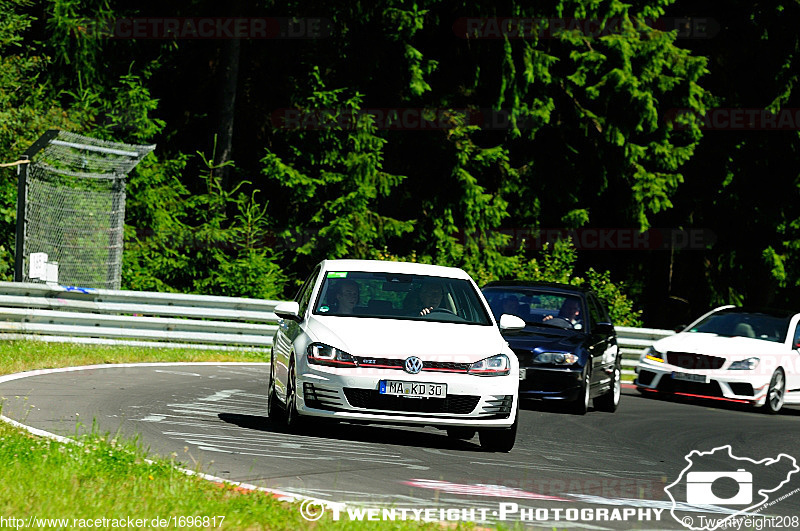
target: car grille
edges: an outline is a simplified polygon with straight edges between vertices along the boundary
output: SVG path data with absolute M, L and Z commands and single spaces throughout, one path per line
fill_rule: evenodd
M 667 352 L 667 362 L 676 366 L 687 369 L 720 369 L 726 360 L 721 357 L 710 356 L 699 354 L 680 352 Z
M 480 400 L 480 396 L 464 395 L 449 395 L 445 398 L 412 398 L 382 395 L 377 390 L 350 388 L 345 388 L 343 393 L 352 407 L 359 408 L 386 411 L 393 411 L 405 413 L 432 413 L 469 414 L 474 410 Z
M 640 370 L 640 372 L 638 376 L 637 383 L 649 386 L 652 382 L 656 374 L 656 373 L 649 371 L 644 370 Z
M 484 413 L 487 413 L 505 417 L 507 418 L 510 414 L 513 401 L 513 395 L 501 395 L 499 396 L 493 396 L 491 400 L 487 400 L 486 404 L 483 408 Z
M 545 370 L 527 369 L 525 379 L 519 382 L 519 387 L 521 392 L 531 391 L 550 392 L 559 392 L 571 389 L 581 384 L 581 374 L 573 371 L 563 371 Z
M 723 397 L 722 391 L 719 385 L 716 381 L 712 380 L 708 383 L 692 382 L 680 380 L 676 380 L 666 377 L 662 377 L 657 388 L 658 391 L 670 393 L 680 393 L 693 394 L 714 397 Z
M 754 390 L 752 385 L 748 383 L 738 382 L 733 382 L 728 384 L 733 392 L 737 395 L 742 396 L 754 396 Z
M 304 402 L 310 407 L 321 409 L 333 410 L 342 407 L 344 404 L 336 389 L 330 389 L 310 383 L 303 383 L 304 397 Z
M 405 359 L 372 358 L 368 357 L 354 357 L 358 366 L 397 370 L 404 370 Z M 467 372 L 472 364 L 469 363 L 440 362 L 430 361 L 424 361 L 422 371 L 435 372 Z

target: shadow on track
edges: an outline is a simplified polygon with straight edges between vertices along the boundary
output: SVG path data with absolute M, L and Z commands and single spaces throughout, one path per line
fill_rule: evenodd
M 713 408 L 728 411 L 736 411 L 756 415 L 760 415 L 767 418 L 772 416 L 777 418 L 784 417 L 800 417 L 800 409 L 795 405 L 788 406 L 784 405 L 778 414 L 774 415 L 767 414 L 762 408 L 747 404 L 694 397 L 689 397 L 664 393 L 647 392 L 643 393 L 636 392 L 624 395 L 629 398 L 657 402 L 661 401 L 689 405 L 697 407 Z
M 480 452 L 485 451 L 479 446 L 477 435 L 468 441 L 448 437 L 444 431 L 433 433 L 393 426 L 346 423 L 340 423 L 326 420 L 312 419 L 296 431 L 292 431 L 284 426 L 270 422 L 269 417 L 227 413 L 219 413 L 218 418 L 224 422 L 246 429 L 270 433 L 296 434 L 301 436 L 403 446 L 459 451 Z

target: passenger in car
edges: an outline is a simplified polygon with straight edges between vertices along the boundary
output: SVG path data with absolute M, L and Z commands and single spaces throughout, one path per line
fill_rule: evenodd
M 359 284 L 352 280 L 345 279 L 340 281 L 336 284 L 333 299 L 333 312 L 339 314 L 352 314 L 356 305 L 359 300 Z
M 756 338 L 756 334 L 751 324 L 745 322 L 741 322 L 736 325 L 733 334 L 734 336 L 738 336 L 750 338 Z

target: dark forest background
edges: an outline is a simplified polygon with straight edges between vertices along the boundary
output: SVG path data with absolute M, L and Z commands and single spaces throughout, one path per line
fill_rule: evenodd
M 149 0 L 132 3 L 113 0 L 0 0 L 0 162 L 13 162 L 47 129 L 64 129 L 103 139 L 158 146 L 129 177 L 123 283 L 125 289 L 175 291 L 286 299 L 319 259 L 343 257 L 415 260 L 464 267 L 481 283 L 496 278 L 548 279 L 592 284 L 603 294 L 619 323 L 671 328 L 720 303 L 796 307 L 800 240 L 800 32 L 800 3 L 796 0 L 710 2 L 657 0 L 505 1 L 243 2 L 187 1 L 177 8 Z M 17 177 L 14 168 L 0 169 L 0 277 L 12 279 Z M 203 18 L 245 20 L 252 33 L 230 39 L 224 26 L 209 35 L 192 34 L 191 24 Z M 153 21 L 178 23 L 183 35 L 163 39 Z M 647 230 L 649 244 L 632 246 L 621 235 Z M 267 18 L 267 36 L 259 39 L 252 21 Z M 514 31 L 522 20 L 540 25 L 521 36 Z M 557 234 L 578 236 L 573 240 L 541 245 Z M 772 125 L 763 121 L 766 112 L 778 113 Z M 138 20 L 140 34 L 125 33 Z

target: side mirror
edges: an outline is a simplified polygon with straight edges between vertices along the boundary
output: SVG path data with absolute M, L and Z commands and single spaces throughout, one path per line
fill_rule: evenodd
M 288 301 L 286 302 L 282 302 L 275 306 L 273 312 L 280 318 L 300 322 L 301 318 L 299 314 L 299 304 L 295 301 Z
M 608 335 L 612 335 L 614 332 L 614 328 L 612 323 L 606 322 L 600 322 L 595 324 L 594 328 L 593 333 L 597 334 Z
M 682 324 L 681 324 L 674 327 L 673 330 L 675 333 L 679 333 L 683 331 L 686 327 L 688 325 Z
M 525 321 L 521 318 L 517 316 L 510 314 L 501 314 L 499 321 L 499 328 L 502 330 L 522 330 L 525 326 Z

